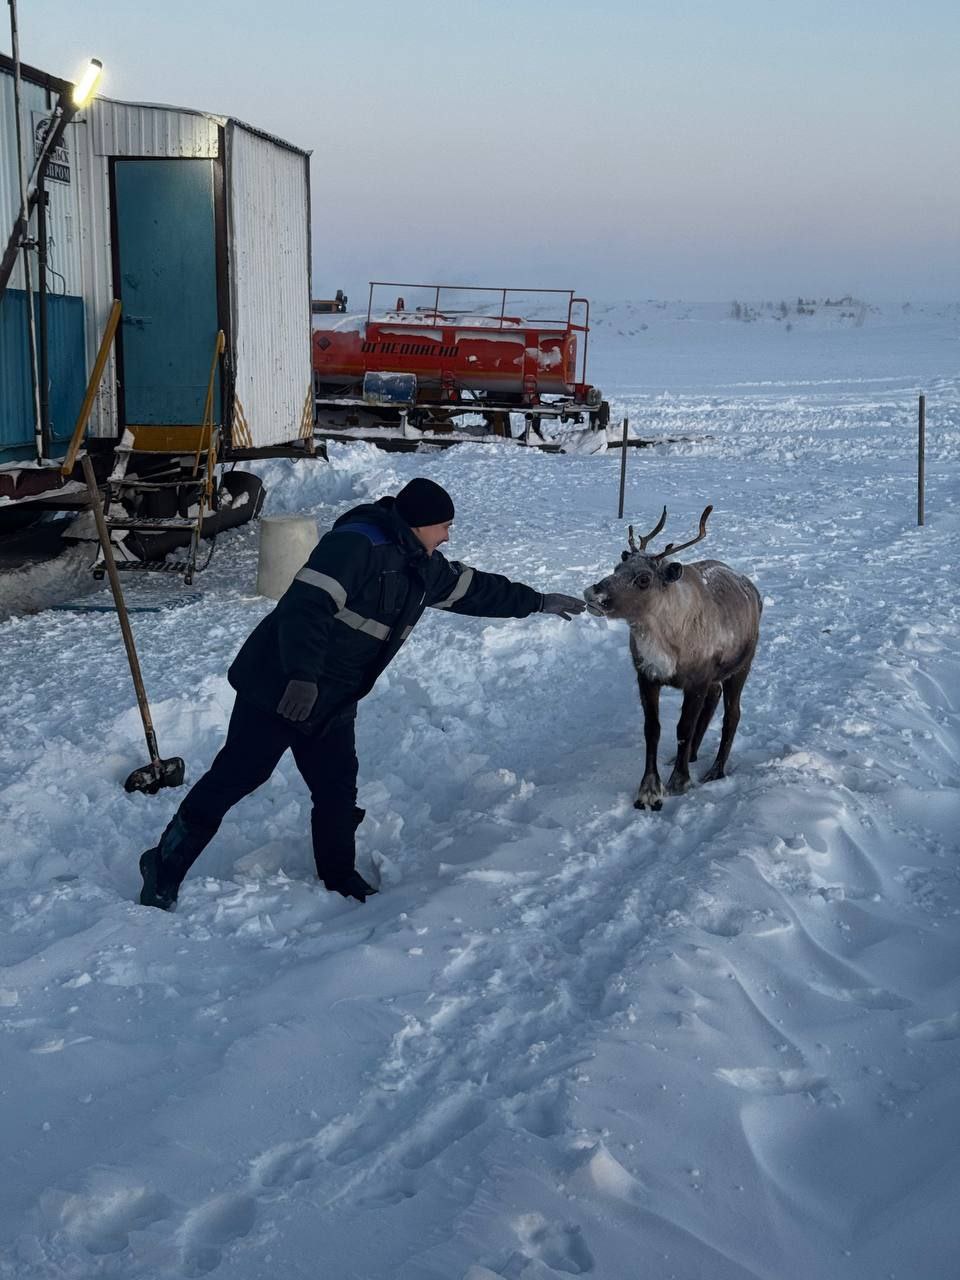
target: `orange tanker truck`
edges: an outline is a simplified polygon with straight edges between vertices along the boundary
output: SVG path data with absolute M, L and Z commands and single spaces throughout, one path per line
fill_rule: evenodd
M 476 414 L 487 431 L 511 436 L 514 415 L 520 415 L 523 438 L 538 434 L 544 418 L 605 428 L 610 410 L 599 389 L 586 382 L 586 359 L 590 304 L 570 290 L 532 290 L 371 282 L 366 314 L 352 315 L 314 313 L 312 360 L 318 434 L 326 435 L 380 433 L 387 428 L 451 432 L 457 420 Z M 524 319 L 513 313 L 521 298 L 536 318 Z

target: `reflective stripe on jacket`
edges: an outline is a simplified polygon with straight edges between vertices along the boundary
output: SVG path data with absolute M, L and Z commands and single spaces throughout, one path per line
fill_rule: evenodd
M 283 597 L 247 638 L 227 675 L 236 691 L 265 710 L 275 710 L 290 678 L 314 681 L 320 691 L 306 728 L 310 731 L 368 693 L 428 607 L 479 617 L 525 617 L 541 608 L 542 596 L 530 587 L 446 559 L 438 550 L 428 557 L 423 546 L 393 508 L 392 497 L 350 510 L 323 536 Z

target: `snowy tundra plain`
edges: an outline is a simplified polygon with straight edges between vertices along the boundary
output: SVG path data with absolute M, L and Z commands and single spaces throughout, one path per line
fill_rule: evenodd
M 681 558 L 718 557 L 755 578 L 766 604 L 730 775 L 644 814 L 631 805 L 642 770 L 641 716 L 624 625 L 593 618 L 494 621 L 428 615 L 360 711 L 360 867 L 381 876 L 382 892 L 363 906 L 325 893 L 312 879 L 308 796 L 291 760 L 229 816 L 169 914 L 136 906 L 138 854 L 155 840 L 183 794 L 126 795 L 122 779 L 147 758 L 114 615 L 49 610 L 0 624 L 4 725 L 0 754 L 0 1276 L 10 1280 L 166 1280 L 186 1276 L 299 1280 L 948 1280 L 960 1268 L 960 600 L 957 585 L 960 461 L 960 310 L 818 307 L 798 315 L 646 302 L 595 308 L 591 375 L 642 437 L 675 441 L 629 452 L 627 519 L 650 529 L 666 504 L 669 537 L 691 536 L 704 504 L 715 504 L 707 541 Z M 616 520 L 619 454 L 546 456 L 500 443 L 390 456 L 365 445 L 333 447 L 329 463 L 263 463 L 270 511 L 314 512 L 321 530 L 344 510 L 425 473 L 451 489 L 458 507 L 450 555 L 546 589 L 580 592 L 617 563 L 628 523 Z M 224 535 L 194 591 L 152 579 L 131 587 L 133 619 L 163 755 L 182 754 L 195 781 L 218 750 L 233 700 L 223 673 L 238 646 L 271 603 L 255 596 L 257 527 Z M 927 525 L 916 527 L 915 428 L 917 392 L 927 392 Z M 679 695 L 665 694 L 662 759 L 669 754 Z M 719 733 L 715 723 L 696 768 L 707 768 Z

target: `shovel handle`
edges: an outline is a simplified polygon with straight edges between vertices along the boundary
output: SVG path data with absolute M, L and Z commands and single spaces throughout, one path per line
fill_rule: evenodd
M 159 756 L 156 739 L 137 654 L 107 526 L 100 501 L 99 492 L 89 455 L 84 453 L 80 461 L 89 492 L 90 504 L 94 517 L 106 569 L 116 607 L 129 665 L 135 689 L 151 763 L 158 764 Z

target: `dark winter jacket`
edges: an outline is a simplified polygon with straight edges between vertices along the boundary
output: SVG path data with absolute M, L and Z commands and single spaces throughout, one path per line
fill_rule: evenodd
M 523 618 L 542 608 L 542 595 L 528 586 L 448 560 L 438 550 L 429 556 L 413 532 L 394 509 L 392 496 L 350 510 L 323 536 L 285 594 L 249 636 L 229 669 L 228 680 L 240 695 L 265 710 L 275 711 L 290 678 L 316 682 L 320 693 L 304 730 L 312 732 L 369 692 L 428 606 L 474 616 Z

